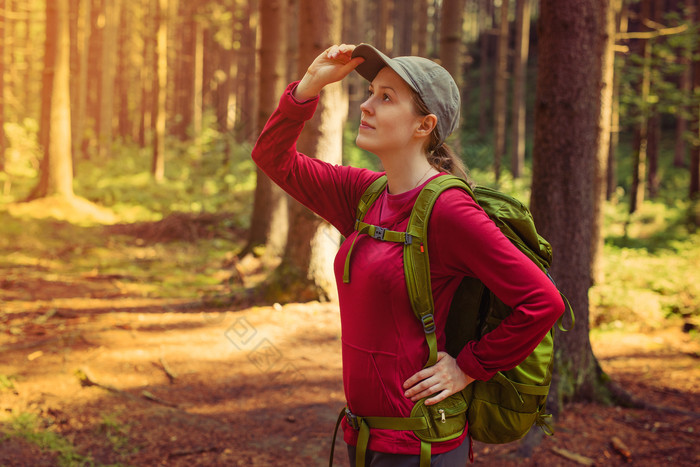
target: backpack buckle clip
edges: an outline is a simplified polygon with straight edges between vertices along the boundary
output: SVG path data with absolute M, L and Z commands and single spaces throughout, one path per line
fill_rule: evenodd
M 353 429 L 358 430 L 360 429 L 360 425 L 357 416 L 355 415 L 346 407 L 345 410 L 345 417 L 347 422 Z
M 422 325 L 423 323 L 424 332 L 427 334 L 435 332 L 436 328 L 433 314 L 429 313 L 421 317 Z
M 374 226 L 375 228 L 373 238 L 380 240 L 384 240 L 385 231 L 386 229 L 379 226 Z

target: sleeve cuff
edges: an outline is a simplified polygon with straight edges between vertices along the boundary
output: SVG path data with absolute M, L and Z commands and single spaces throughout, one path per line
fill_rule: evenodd
M 317 107 L 319 96 L 313 98 L 302 102 L 298 100 L 293 96 L 293 92 L 296 88 L 299 82 L 297 81 L 288 85 L 280 100 L 279 109 L 286 117 L 295 120 L 307 121 L 312 118 Z
M 456 360 L 458 365 L 462 371 L 472 378 L 476 380 L 486 381 L 490 379 L 494 376 L 495 372 L 488 372 L 481 366 L 475 357 L 473 351 L 473 347 L 477 342 L 471 340 L 459 354 Z

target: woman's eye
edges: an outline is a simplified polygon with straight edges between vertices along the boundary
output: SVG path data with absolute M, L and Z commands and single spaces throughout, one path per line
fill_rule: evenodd
M 370 97 L 373 96 L 374 92 L 373 94 L 373 91 L 369 90 L 367 94 L 369 98 Z
M 384 93 L 386 94 L 383 94 L 383 100 L 388 101 L 391 99 L 389 98 L 388 94 Z

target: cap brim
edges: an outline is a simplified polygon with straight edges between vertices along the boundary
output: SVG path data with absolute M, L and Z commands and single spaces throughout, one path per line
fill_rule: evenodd
M 368 81 L 373 81 L 381 69 L 387 66 L 397 73 L 415 92 L 420 92 L 413 83 L 411 78 L 401 64 L 395 61 L 371 45 L 363 43 L 356 46 L 351 57 L 362 57 L 365 61 L 356 67 L 356 71 L 364 78 Z
M 376 76 L 383 67 L 388 66 L 391 59 L 371 45 L 362 43 L 358 45 L 354 50 L 352 56 L 353 58 L 358 57 L 364 58 L 364 62 L 357 66 L 355 70 L 364 78 L 369 81 L 373 81 Z

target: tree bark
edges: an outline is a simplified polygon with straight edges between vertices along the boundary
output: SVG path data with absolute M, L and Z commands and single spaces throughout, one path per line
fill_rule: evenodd
M 394 9 L 394 0 L 385 0 L 378 3 L 376 7 L 378 10 L 378 25 L 376 41 L 376 47 L 389 56 L 393 56 L 393 41 L 389 39 L 392 38 L 394 29 L 392 19 L 392 13 Z M 310 15 L 315 13 L 309 12 Z
M 6 139 L 4 129 L 5 115 L 4 102 L 5 104 L 4 89 L 4 76 L 5 54 L 5 45 L 7 42 L 5 23 L 6 13 L 6 0 L 0 0 L 0 11 L 2 11 L 2 15 L 0 15 L 0 172 L 5 172 L 5 161 Z
M 138 136 L 138 142 L 141 148 L 151 147 L 152 128 L 155 126 L 152 123 L 152 114 L 154 109 L 153 98 L 153 90 L 155 82 L 154 74 L 156 73 L 154 63 L 156 62 L 155 53 L 157 38 L 157 26 L 156 22 L 157 12 L 156 4 L 151 0 L 142 0 L 142 5 L 144 13 L 143 45 L 142 52 L 143 62 L 140 70 L 141 92 L 141 99 L 139 123 Z
M 101 78 L 100 97 L 100 104 L 98 134 L 99 156 L 104 159 L 110 154 L 113 138 L 113 125 L 115 78 L 117 49 L 119 45 L 117 41 L 117 29 L 119 24 L 120 0 L 106 0 L 105 7 L 105 24 L 103 32 L 103 41 Z
M 336 299 L 337 295 L 333 269 L 333 261 L 339 244 L 340 236 L 338 232 L 296 201 L 290 201 L 289 233 L 285 253 L 272 281 L 279 289 L 275 292 L 271 290 L 277 298 L 285 296 L 295 300 Z M 298 143 L 299 151 L 331 163 L 340 164 L 342 159 L 342 133 L 344 121 L 347 115 L 347 96 L 341 83 L 333 83 L 322 90 L 316 114 L 306 124 Z M 301 11 L 299 67 L 303 71 L 324 50 L 331 44 L 340 43 L 342 0 L 301 0 Z
M 496 181 L 500 180 L 500 175 L 502 159 L 505 152 L 506 142 L 507 110 L 508 55 L 509 31 L 508 11 L 509 9 L 509 0 L 501 0 L 498 42 L 497 67 L 495 80 L 494 105 L 494 165 L 493 167 Z
M 601 371 L 590 346 L 588 317 L 589 313 L 588 290 L 591 284 L 591 264 L 594 224 L 599 221 L 595 214 L 595 179 L 600 140 L 601 89 L 603 78 L 602 56 L 605 49 L 607 0 L 542 0 L 540 9 L 538 74 L 536 88 L 535 121 L 531 207 L 540 232 L 553 245 L 554 261 L 551 272 L 561 290 L 568 298 L 576 314 L 576 325 L 567 333 L 557 333 L 555 339 L 555 373 L 550 394 L 551 409 L 556 415 L 564 401 L 579 400 L 597 400 L 605 397 L 605 390 L 600 378 Z
M 690 151 L 690 174 L 689 197 L 695 206 L 696 214 L 692 217 L 696 227 L 700 226 L 700 187 L 700 102 L 698 102 L 693 111 L 692 125 L 693 133 L 693 144 Z M 700 60 L 695 60 L 693 67 L 693 91 L 695 95 L 700 95 Z M 695 14 L 696 24 L 700 24 L 700 5 L 695 6 Z
M 46 196 L 48 192 L 51 153 L 49 147 L 51 127 L 51 109 L 57 50 L 58 24 L 58 5 L 54 2 L 46 2 L 46 38 L 44 46 L 44 54 L 42 78 L 41 103 L 38 138 L 40 147 L 45 154 L 40 163 L 39 174 L 39 181 L 28 197 L 28 201 Z
M 493 71 L 493 63 L 491 51 L 491 45 L 493 41 L 493 2 L 489 0 L 480 0 L 479 14 L 481 27 L 483 28 L 480 33 L 480 71 L 479 86 L 480 92 L 478 104 L 479 114 L 479 134 L 484 140 L 488 134 L 489 118 L 492 113 L 493 107 L 488 104 L 492 102 L 491 86 Z
M 285 88 L 286 82 L 286 43 L 287 37 L 286 26 L 286 0 L 260 0 L 261 36 L 260 67 L 263 71 L 260 75 L 257 127 L 262 129 L 270 115 L 275 110 L 278 100 Z M 270 256 L 278 256 L 282 254 L 286 243 L 288 223 L 287 195 L 258 168 L 253 211 L 249 233 L 248 243 L 240 255 L 244 255 L 253 252 L 256 247 L 265 246 L 265 253 Z
M 261 128 L 257 128 L 258 102 L 258 79 L 260 67 L 257 52 L 260 44 L 259 9 L 259 0 L 251 0 L 245 4 L 246 10 L 243 17 L 241 47 L 241 58 L 238 69 L 244 71 L 243 78 L 238 80 L 237 101 L 239 105 L 240 112 L 238 116 L 238 140 L 252 142 L 257 138 Z
M 462 43 L 462 30 L 464 6 L 464 0 L 443 0 L 441 13 L 440 42 L 439 55 L 442 66 L 451 74 L 460 89 L 462 82 L 461 76 L 462 58 L 464 54 Z
M 156 182 L 164 180 L 165 164 L 164 156 L 165 148 L 166 124 L 166 105 L 168 68 L 167 63 L 167 45 L 168 29 L 167 24 L 168 0 L 153 0 L 154 4 L 155 18 L 156 44 L 154 56 L 153 93 L 153 104 L 152 121 L 154 128 L 152 146 L 152 174 Z
M 89 50 L 91 32 L 92 0 L 79 0 L 78 20 L 77 24 L 78 30 L 77 36 L 78 40 L 77 48 L 78 54 L 78 73 L 76 91 L 78 94 L 75 98 L 76 106 L 71 116 L 74 120 L 73 145 L 74 157 L 78 157 L 82 153 L 86 121 L 88 80 Z
M 118 55 L 116 69 L 116 82 L 118 102 L 116 105 L 117 113 L 117 122 L 118 136 L 123 140 L 131 140 L 134 134 L 133 129 L 133 120 L 130 110 L 130 84 L 134 81 L 133 70 L 129 58 L 132 53 L 132 46 L 131 39 L 135 34 L 133 25 L 134 21 L 131 11 L 123 1 L 118 6 L 120 11 L 118 15 L 120 19 L 120 23 L 117 34 L 118 48 Z
M 395 10 L 394 14 L 395 20 L 394 44 L 393 48 L 395 56 L 404 56 L 411 55 L 411 50 L 413 41 L 414 11 L 414 6 L 415 0 L 404 0 Z
M 604 212 L 603 207 L 607 194 L 608 156 L 610 149 L 614 85 L 615 63 L 616 19 L 621 7 L 622 0 L 609 0 L 608 4 L 603 13 L 604 40 L 601 58 L 601 82 L 599 128 L 599 137 L 594 170 L 594 214 L 595 220 L 592 225 L 591 276 L 594 284 L 604 281 L 601 257 L 604 244 L 604 237 L 601 229 L 604 222 Z
M 428 29 L 429 17 L 428 13 L 429 9 L 428 0 L 418 0 L 414 3 L 415 15 L 417 19 L 415 22 L 415 29 L 413 34 L 415 38 L 410 54 L 425 57 L 428 53 Z
M 511 171 L 514 178 L 519 178 L 522 174 L 525 161 L 526 139 L 526 101 L 527 65 L 529 52 L 530 16 L 530 0 L 516 0 L 516 41 L 513 68 L 513 88 L 511 148 Z
M 633 51 L 638 52 L 642 59 L 642 70 L 641 79 L 637 85 L 641 101 L 638 111 L 638 123 L 635 134 L 634 156 L 632 170 L 632 183 L 630 191 L 630 205 L 629 212 L 634 214 L 645 199 L 648 156 L 648 123 L 650 111 L 649 106 L 649 101 L 651 82 L 652 42 L 648 39 L 639 39 L 630 47 Z M 639 16 L 639 27 L 646 29 L 641 23 L 644 19 L 650 19 L 650 0 L 641 0 L 641 12 Z
M 70 198 L 74 197 L 73 186 L 70 100 L 70 37 L 69 14 L 69 0 L 56 0 L 56 50 L 50 112 L 50 127 L 48 148 L 50 157 L 48 165 L 49 170 L 46 196 L 58 196 Z

